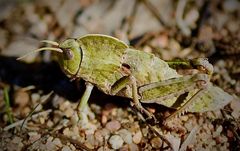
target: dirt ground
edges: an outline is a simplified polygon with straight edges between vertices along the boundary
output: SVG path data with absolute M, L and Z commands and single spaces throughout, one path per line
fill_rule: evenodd
M 1 0 L 0 5 L 0 150 L 16 151 L 31 150 L 51 151 L 56 150 L 66 151 L 75 150 L 96 150 L 100 151 L 117 150 L 123 151 L 154 150 L 172 150 L 176 151 L 193 150 L 230 150 L 235 151 L 240 150 L 240 30 L 240 2 L 236 0 L 195 0 L 130 0 L 14 0 Z M 174 110 L 160 105 L 152 104 L 142 104 L 157 117 L 160 123 L 156 124 L 150 121 L 143 121 L 130 104 L 128 99 L 107 95 L 94 88 L 88 104 L 84 111 L 86 115 L 79 122 L 76 108 L 85 88 L 84 81 L 71 81 L 61 70 L 54 56 L 48 51 L 32 54 L 21 60 L 15 59 L 33 50 L 47 45 L 40 42 L 45 39 L 59 42 L 70 37 L 79 37 L 91 33 L 98 33 L 113 36 L 123 41 L 135 49 L 152 53 L 163 60 L 182 59 L 189 59 L 205 57 L 214 65 L 214 71 L 211 77 L 212 83 L 231 95 L 229 102 L 226 106 L 215 110 L 202 113 L 192 113 L 188 112 L 180 115 L 169 121 L 163 121 L 167 116 L 172 114 Z M 215 96 L 219 99 L 225 98 L 224 93 Z M 186 72 L 179 69 L 179 73 Z

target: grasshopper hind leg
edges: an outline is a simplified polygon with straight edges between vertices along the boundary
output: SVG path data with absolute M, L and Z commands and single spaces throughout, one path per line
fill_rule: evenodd
M 213 72 L 213 65 L 210 63 L 209 62 L 207 58 L 194 58 L 196 59 L 186 60 L 181 60 L 177 59 L 179 60 L 167 61 L 167 62 L 169 66 L 175 69 L 196 69 L 200 71 L 201 73 L 205 73 L 209 75 L 211 75 Z
M 191 106 L 197 99 L 198 98 L 203 95 L 204 92 L 208 90 L 209 81 L 208 74 L 200 74 L 190 75 L 182 77 L 175 78 L 163 81 L 148 84 L 143 86 L 138 89 L 141 96 L 141 100 L 139 100 L 143 103 L 155 103 L 163 105 L 167 107 L 178 109 L 166 119 L 170 119 L 188 110 Z M 198 90 L 195 94 L 191 96 L 191 98 L 181 103 L 178 102 L 178 107 L 176 102 L 179 97 L 187 92 L 191 92 L 193 90 Z
M 190 97 L 192 98 L 188 99 L 186 103 L 178 109 L 165 119 L 165 121 L 171 120 L 172 118 L 176 117 L 181 114 L 188 110 L 188 108 L 190 108 L 192 103 L 196 101 L 199 97 L 201 97 L 204 93 L 205 91 L 206 93 L 207 89 L 202 89 L 198 90 L 193 96 Z

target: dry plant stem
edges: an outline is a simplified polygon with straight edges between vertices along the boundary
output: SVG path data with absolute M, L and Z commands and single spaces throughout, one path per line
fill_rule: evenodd
M 192 35 L 190 36 L 194 37 L 198 36 L 201 28 L 204 24 L 206 21 L 208 17 L 207 18 L 209 11 L 209 6 L 211 2 L 212 1 L 206 0 L 204 0 L 203 6 L 201 7 L 199 12 L 200 16 L 196 23 L 197 24 L 196 28 L 192 30 Z
M 167 27 L 166 23 L 162 20 L 160 15 L 159 15 L 158 11 L 152 3 L 148 0 L 141 0 L 144 4 L 150 11 L 153 15 L 153 16 L 157 18 L 157 19 L 160 23 L 161 24 L 165 27 Z
M 190 30 L 185 23 L 183 19 L 183 15 L 185 6 L 186 6 L 187 0 L 179 0 L 178 3 L 176 13 L 176 21 L 178 26 L 182 32 L 185 36 L 189 36 L 191 32 Z
M 24 125 L 32 115 L 37 108 L 40 104 L 45 102 L 53 93 L 53 91 L 51 91 L 48 95 L 43 98 L 41 102 L 40 100 L 40 103 L 36 105 L 33 109 L 24 120 L 22 124 L 20 129 L 22 129 Z
M 152 131 L 160 138 L 170 147 L 172 151 L 173 151 L 173 147 L 171 143 L 169 142 L 167 138 L 166 138 L 162 135 L 160 134 L 158 130 L 149 124 L 148 125 L 151 130 Z
M 132 110 L 135 111 L 135 112 L 140 119 L 145 123 L 146 123 L 153 133 L 163 140 L 171 149 L 172 150 L 173 150 L 173 146 L 172 145 L 168 140 L 167 138 L 166 138 L 161 134 L 160 133 L 157 129 L 148 123 L 142 114 L 142 112 L 141 114 L 138 110 L 134 109 Z
M 135 1 L 133 9 L 129 17 L 128 18 L 128 26 L 127 33 L 128 37 L 131 32 L 134 20 L 136 15 L 138 4 L 139 4 L 138 1 Z
M 229 125 L 229 126 L 231 130 L 234 134 L 234 135 L 239 142 L 240 140 L 240 136 L 239 135 L 234 128 L 234 127 L 231 126 L 233 125 Z M 222 109 L 220 110 L 222 114 L 225 119 L 230 120 L 229 116 L 228 118 L 226 112 Z M 236 122 L 236 119 L 235 120 Z
M 29 148 L 36 143 L 41 140 L 47 141 L 47 136 L 45 135 L 41 135 L 43 136 L 39 138 L 31 143 L 24 146 L 21 150 L 22 151 L 31 150 Z
M 27 116 L 23 121 L 21 125 L 20 130 L 23 130 L 21 129 L 25 126 L 24 125 L 32 115 L 37 108 L 40 104 L 39 102 Z
M 2 130 L 7 131 L 13 128 L 22 124 L 23 124 L 23 123 L 25 119 L 18 121 L 5 127 L 5 128 Z M 52 109 L 47 109 L 49 110 L 43 111 L 35 114 L 30 118 L 35 119 L 39 117 L 39 116 L 46 115 L 52 112 Z
M 178 150 L 181 151 L 185 151 L 186 150 L 188 145 L 192 143 L 193 140 L 195 140 L 195 137 L 200 128 L 200 125 L 196 125 L 191 131 L 189 135 L 187 137 L 182 144 L 180 149 Z
M 153 33 L 147 33 L 133 46 L 137 48 L 138 48 L 150 39 L 156 35 Z
M 19 89 L 24 92 L 32 90 L 36 88 L 35 86 L 32 85 Z

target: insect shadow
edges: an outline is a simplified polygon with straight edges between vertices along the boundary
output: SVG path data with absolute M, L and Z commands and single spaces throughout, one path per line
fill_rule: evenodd
M 21 87 L 25 87 L 33 84 L 36 88 L 33 92 L 37 92 L 38 90 L 42 90 L 44 94 L 46 94 L 52 91 L 60 96 L 65 98 L 70 101 L 75 102 L 79 101 L 79 100 L 83 94 L 85 87 L 84 81 L 80 80 L 81 81 L 70 81 L 68 77 L 62 72 L 59 66 L 56 62 L 48 62 L 46 63 L 42 62 L 26 63 L 17 61 L 15 57 L 10 57 L 0 56 L 0 82 L 7 83 L 11 85 L 16 85 Z M 96 88 L 94 88 L 93 93 L 90 98 L 89 103 L 95 103 L 102 106 L 109 103 L 116 104 L 117 106 L 125 108 L 125 107 L 129 106 L 129 99 L 124 98 L 116 96 L 110 96 L 103 93 Z M 10 97 L 12 96 L 10 93 Z
M 72 81 L 72 83 L 61 70 L 59 66 L 56 62 L 48 62 L 46 63 L 42 62 L 26 63 L 17 61 L 15 57 L 10 57 L 0 56 L 0 82 L 7 83 L 11 85 L 17 85 L 21 87 L 25 87 L 33 84 L 37 88 L 32 92 L 36 92 L 41 89 L 45 95 L 46 94 L 52 91 L 60 96 L 65 98 L 70 101 L 75 102 L 79 101 L 79 100 L 83 94 L 85 87 L 84 81 L 80 80 L 81 81 Z M 121 97 L 115 96 L 110 96 L 103 93 L 96 88 L 94 88 L 92 94 L 90 98 L 89 103 L 94 103 L 98 105 L 103 106 L 110 103 L 115 105 L 119 107 L 125 108 L 129 107 L 129 99 Z M 150 104 L 144 104 L 145 107 L 149 107 L 155 109 L 157 113 L 167 110 L 167 108 L 163 106 L 149 103 Z M 10 97 L 14 96 L 13 95 L 13 91 L 10 92 Z M 45 105 L 51 105 L 51 101 Z

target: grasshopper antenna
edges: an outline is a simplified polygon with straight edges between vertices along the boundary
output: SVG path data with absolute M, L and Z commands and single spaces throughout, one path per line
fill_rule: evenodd
M 17 60 L 20 60 L 26 57 L 31 54 L 39 52 L 45 50 L 55 51 L 58 52 L 63 53 L 63 52 L 60 48 L 48 47 L 42 47 L 44 48 L 40 48 L 32 51 L 26 54 L 21 57 L 17 58 Z M 59 43 L 55 42 L 56 41 L 47 40 L 43 40 L 40 42 L 50 44 L 54 46 L 59 46 Z
M 50 44 L 55 46 L 59 46 L 59 43 L 55 42 L 56 41 L 47 40 L 43 40 L 39 42 Z
M 32 51 L 26 54 L 21 57 L 17 58 L 17 60 L 20 60 L 30 55 L 31 54 L 42 51 L 47 50 L 58 52 L 63 53 L 63 52 L 60 48 L 46 47 L 42 47 L 44 48 L 40 48 Z

